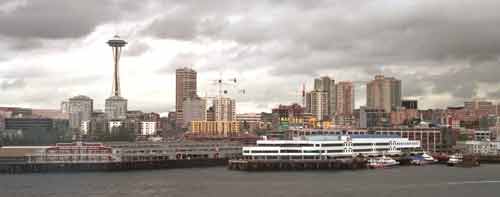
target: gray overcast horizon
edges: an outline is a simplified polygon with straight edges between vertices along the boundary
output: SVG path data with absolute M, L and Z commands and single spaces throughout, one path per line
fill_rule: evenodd
M 92 0 L 78 1 L 56 0 L 0 0 L 0 106 L 13 106 L 43 108 L 59 108 L 60 101 L 82 93 L 93 98 L 96 108 L 103 108 L 104 100 L 111 94 L 112 70 L 111 49 L 104 43 L 117 33 L 128 42 L 121 61 L 122 94 L 129 100 L 129 108 L 147 111 L 165 112 L 174 110 L 175 80 L 175 68 L 191 67 L 198 71 L 198 91 L 201 96 L 213 96 L 215 89 L 211 81 L 218 78 L 238 78 L 240 82 L 234 89 L 245 89 L 246 94 L 231 93 L 237 100 L 238 112 L 255 112 L 266 111 L 280 103 L 300 102 L 299 93 L 303 82 L 311 89 L 313 78 L 328 75 L 339 81 L 348 80 L 356 82 L 356 106 L 365 105 L 365 88 L 361 82 L 371 80 L 377 73 L 402 79 L 404 97 L 418 99 L 421 108 L 440 108 L 462 104 L 466 99 L 481 98 L 497 102 L 500 98 L 500 16 L 498 0 L 465 1 L 447 0 L 357 0 L 351 1 L 255 0 L 251 1 L 223 0 L 208 1 L 198 0 L 167 1 L 163 0 Z

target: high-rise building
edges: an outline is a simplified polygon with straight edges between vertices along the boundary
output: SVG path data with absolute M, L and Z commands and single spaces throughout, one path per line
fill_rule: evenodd
M 337 94 L 335 87 L 335 81 L 328 76 L 324 76 L 319 78 L 314 79 L 314 90 L 305 94 L 305 111 L 308 113 L 312 113 L 314 117 L 318 120 L 326 120 L 332 118 L 335 114 L 337 107 L 337 98 L 336 94 Z
M 213 104 L 215 117 L 215 121 L 235 121 L 236 119 L 236 105 L 235 100 L 230 98 L 224 97 L 218 97 L 213 100 Z
M 370 81 L 367 85 L 367 107 L 374 109 L 383 109 L 387 112 L 389 112 L 400 107 L 401 107 L 401 99 L 402 95 L 401 84 L 401 80 L 391 77 L 385 77 L 382 75 L 377 75 L 374 80 Z
M 89 97 L 83 95 L 79 95 L 69 99 L 68 103 L 65 110 L 67 110 L 69 114 L 69 123 L 71 129 L 77 129 L 81 128 L 82 121 L 90 121 L 93 110 L 93 100 Z
M 187 128 L 189 125 L 191 121 L 202 121 L 206 120 L 206 113 L 207 115 L 206 106 L 206 100 L 198 97 L 189 97 L 184 100 L 183 105 L 183 119 L 184 125 L 183 123 L 183 128 Z
M 355 101 L 354 96 L 354 87 L 352 82 L 344 81 L 343 81 L 336 84 L 336 115 L 352 115 L 353 113 Z
M 328 108 L 329 103 L 328 94 L 327 92 L 323 91 L 319 91 L 313 90 L 315 91 L 311 91 L 308 95 L 310 96 L 310 108 L 309 106 L 310 111 L 316 119 L 316 120 L 320 121 L 329 119 L 330 116 Z
M 180 127 L 184 125 L 183 117 L 183 103 L 186 98 L 190 98 L 197 97 L 197 73 L 193 69 L 187 68 L 180 68 L 176 70 L 176 127 Z
M 312 104 L 312 96 L 311 92 L 307 92 L 305 95 L 305 112 L 308 113 L 312 113 L 312 108 L 311 110 Z
M 107 120 L 122 120 L 126 118 L 127 108 L 127 100 L 121 96 L 120 80 L 119 75 L 119 62 L 121 55 L 122 49 L 127 43 L 118 36 L 113 36 L 115 37 L 106 43 L 112 48 L 114 64 L 113 80 L 112 89 L 112 94 L 105 102 L 105 112 Z
M 328 116 L 332 116 L 335 114 L 336 110 L 336 101 L 335 80 L 327 76 L 322 76 L 324 77 L 316 78 L 314 81 L 314 91 L 319 91 L 326 92 L 327 98 L 328 98 L 327 102 L 327 106 L 326 113 L 328 113 Z

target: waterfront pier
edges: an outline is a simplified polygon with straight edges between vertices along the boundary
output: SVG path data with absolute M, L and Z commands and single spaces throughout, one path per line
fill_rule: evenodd
M 219 166 L 223 166 L 227 164 L 228 160 L 223 158 L 213 159 L 208 158 L 208 159 L 165 160 L 147 161 L 138 161 L 116 162 L 84 163 L 0 163 L 0 174 L 9 174 L 32 173 L 62 172 L 78 172 L 101 171 L 117 171 L 138 170 L 161 169 L 184 168 L 204 167 Z
M 367 162 L 365 159 L 355 158 L 353 159 L 336 159 L 316 160 L 312 159 L 298 160 L 229 160 L 228 169 L 232 170 L 251 171 L 278 171 L 282 170 L 286 171 L 305 170 L 344 170 L 367 169 Z

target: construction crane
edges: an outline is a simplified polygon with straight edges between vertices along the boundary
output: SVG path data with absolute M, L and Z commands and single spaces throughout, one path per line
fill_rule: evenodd
M 210 85 L 215 86 L 217 90 L 216 89 L 217 94 L 215 96 L 213 95 L 209 95 L 205 92 L 205 98 L 212 99 L 220 97 L 224 97 L 224 96 L 229 94 L 230 92 L 235 90 L 237 94 L 246 94 L 246 90 L 244 89 L 237 89 L 237 88 L 239 81 L 236 77 L 232 78 L 223 78 L 222 76 L 217 79 L 213 80 L 210 80 Z

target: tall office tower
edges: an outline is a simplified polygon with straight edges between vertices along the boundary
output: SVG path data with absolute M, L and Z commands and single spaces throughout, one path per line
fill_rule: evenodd
M 312 113 L 311 107 L 312 103 L 312 98 L 311 94 L 312 96 L 311 92 L 307 92 L 305 95 L 305 112 L 308 113 Z
M 400 107 L 401 107 L 401 99 L 402 95 L 401 84 L 401 80 L 391 77 L 385 77 L 382 75 L 377 75 L 374 80 L 370 81 L 367 85 L 367 107 L 374 109 L 383 109 L 387 112 L 389 112 Z
M 112 89 L 112 94 L 105 102 L 105 113 L 106 119 L 111 120 L 121 120 L 126 119 L 127 107 L 127 100 L 121 97 L 121 93 L 119 73 L 119 62 L 121 55 L 122 48 L 128 43 L 123 40 L 118 36 L 113 36 L 115 37 L 106 43 L 112 48 L 114 64 L 113 80 Z
M 354 87 L 352 82 L 344 81 L 343 81 L 336 84 L 336 115 L 352 115 L 354 110 L 354 100 L 355 102 L 354 95 Z
M 322 76 L 322 77 L 314 79 L 314 90 L 319 91 L 328 91 L 330 90 L 330 86 L 333 81 L 334 84 L 334 80 L 331 79 L 327 76 Z
M 183 105 L 183 122 L 184 120 L 183 128 L 187 128 L 191 122 L 192 121 L 205 121 L 207 118 L 206 100 L 198 97 L 189 97 L 184 100 Z
M 183 117 L 183 103 L 186 98 L 190 98 L 197 97 L 197 73 L 193 69 L 187 68 L 176 69 L 176 126 L 181 128 L 184 124 Z
M 82 122 L 91 120 L 90 119 L 93 111 L 93 100 L 86 96 L 81 95 L 70 98 L 67 105 L 67 113 L 69 113 L 69 118 L 70 128 L 72 129 L 76 129 L 81 128 L 81 126 Z
M 308 106 L 308 108 L 313 115 L 316 119 L 316 120 L 320 121 L 329 119 L 330 114 L 328 112 L 328 101 L 329 101 L 327 92 L 323 91 L 318 91 L 314 90 L 309 93 L 310 97 L 310 106 Z
M 336 109 L 336 97 L 335 84 L 335 80 L 334 80 L 327 76 L 322 76 L 324 77 L 316 78 L 314 81 L 314 91 L 319 91 L 326 92 L 328 100 L 327 103 L 327 107 L 326 112 L 330 117 L 334 115 L 335 115 Z M 326 110 L 321 110 L 324 111 Z
M 213 100 L 213 104 L 215 117 L 215 121 L 235 121 L 236 119 L 236 106 L 235 101 L 236 100 L 225 97 L 218 97 Z

